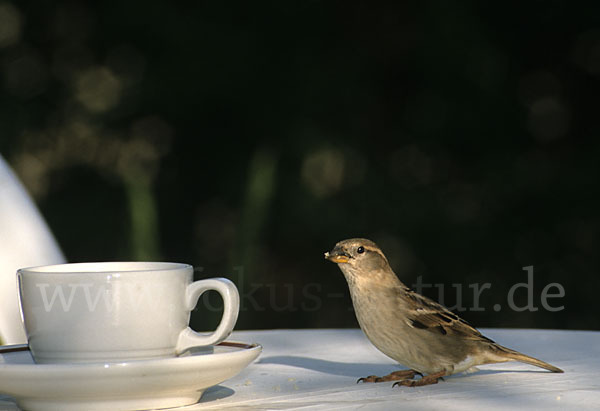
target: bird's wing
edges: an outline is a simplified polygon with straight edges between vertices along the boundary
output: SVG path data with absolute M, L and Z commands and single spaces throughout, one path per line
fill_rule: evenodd
M 404 294 L 408 307 L 410 307 L 406 320 L 409 326 L 418 329 L 424 330 L 441 335 L 453 336 L 466 339 L 484 341 L 493 343 L 493 341 L 484 336 L 476 329 L 464 320 L 441 305 L 434 301 L 411 290 L 407 290 Z

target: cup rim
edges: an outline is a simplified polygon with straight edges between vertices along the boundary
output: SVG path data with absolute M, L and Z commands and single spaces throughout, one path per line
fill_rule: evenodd
M 80 274 L 84 273 L 91 274 L 123 274 L 127 273 L 177 271 L 181 270 L 194 269 L 191 265 L 183 263 L 144 261 L 108 261 L 102 262 L 85 262 L 45 265 L 21 268 L 16 271 L 21 274 Z

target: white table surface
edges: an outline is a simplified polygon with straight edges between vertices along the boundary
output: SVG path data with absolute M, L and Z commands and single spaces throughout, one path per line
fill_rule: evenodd
M 527 365 L 514 362 L 481 366 L 479 372 L 448 377 L 437 385 L 421 387 L 392 387 L 392 383 L 356 384 L 357 378 L 372 374 L 383 375 L 400 368 L 395 363 L 372 346 L 360 330 L 293 330 L 237 331 L 228 340 L 261 343 L 265 349 L 259 359 L 236 377 L 206 391 L 199 404 L 176 409 L 183 411 L 214 409 L 276 410 L 301 409 L 306 410 L 358 409 L 379 410 L 400 409 L 422 410 L 439 409 L 447 410 L 518 409 L 600 409 L 600 332 L 572 331 L 482 329 L 483 333 L 499 343 L 549 362 L 565 370 L 565 374 L 553 374 Z M 17 410 L 13 402 L 5 397 L 0 397 L 0 411 Z

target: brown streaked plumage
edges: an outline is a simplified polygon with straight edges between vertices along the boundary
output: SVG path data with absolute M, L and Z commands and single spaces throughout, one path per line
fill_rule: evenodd
M 437 383 L 441 377 L 472 369 L 478 365 L 510 361 L 520 361 L 558 373 L 564 371 L 550 364 L 502 346 L 486 337 L 464 320 L 436 302 L 411 290 L 398 279 L 380 248 L 372 241 L 360 238 L 341 241 L 336 244 L 332 251 L 325 253 L 325 258 L 338 264 L 348 283 L 355 311 L 360 327 L 369 339 L 380 351 L 411 370 L 398 371 L 383 377 L 369 376 L 358 380 L 366 382 L 399 381 L 394 385 L 419 386 Z M 426 375 L 417 380 L 413 379 L 416 374 Z

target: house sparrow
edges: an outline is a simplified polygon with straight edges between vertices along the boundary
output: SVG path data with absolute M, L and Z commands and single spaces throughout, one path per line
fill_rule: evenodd
M 383 377 L 369 376 L 358 380 L 365 382 L 398 381 L 393 385 L 420 386 L 437 383 L 442 377 L 472 369 L 477 365 L 510 361 L 520 361 L 558 373 L 563 373 L 561 369 L 542 361 L 502 346 L 487 338 L 465 321 L 438 303 L 411 290 L 397 278 L 380 248 L 370 240 L 358 238 L 345 240 L 336 244 L 332 251 L 325 253 L 325 258 L 338 264 L 348 283 L 357 319 L 361 328 L 369 339 L 380 351 L 410 369 L 392 373 Z M 421 375 L 421 379 L 415 379 L 415 375 Z

